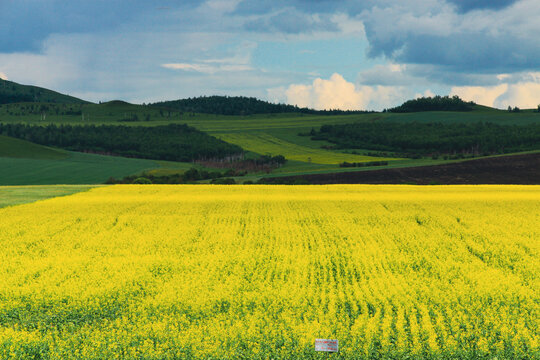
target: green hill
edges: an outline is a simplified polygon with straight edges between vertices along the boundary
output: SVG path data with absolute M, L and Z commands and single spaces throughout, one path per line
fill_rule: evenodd
M 6 136 L 0 135 L 0 157 L 33 159 L 54 160 L 64 159 L 68 157 L 68 154 L 64 151 L 32 143 L 27 141 Z
M 34 185 L 57 184 L 98 184 L 103 183 L 110 177 L 120 178 L 150 170 L 159 169 L 164 169 L 175 173 L 182 172 L 191 167 L 192 164 L 159 162 L 148 160 L 72 152 L 40 145 L 27 141 L 0 135 L 0 181 L 0 185 Z
M 43 88 L 34 86 L 24 85 L 9 81 L 0 79 L 0 104 L 4 104 L 26 102 L 40 102 L 51 103 L 74 104 L 83 104 L 89 102 L 74 97 Z
M 415 112 L 432 111 L 456 111 L 461 112 L 474 110 L 475 102 L 465 102 L 457 96 L 450 97 L 448 96 L 435 96 L 433 97 L 422 97 L 406 101 L 402 105 L 387 110 L 388 112 L 401 113 Z

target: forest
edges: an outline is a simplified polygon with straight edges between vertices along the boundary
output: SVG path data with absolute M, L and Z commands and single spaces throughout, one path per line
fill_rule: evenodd
M 366 113 L 366 111 L 336 110 L 317 110 L 284 104 L 276 104 L 264 101 L 251 97 L 246 97 L 240 96 L 236 97 L 222 96 L 202 96 L 197 97 L 172 101 L 167 101 L 150 104 L 151 106 L 171 109 L 182 112 L 201 113 L 221 115 L 235 115 L 239 116 L 259 114 L 293 113 L 335 115 L 362 113 Z
M 480 122 L 472 124 L 456 123 L 442 123 L 438 122 L 430 123 L 367 122 L 339 125 L 323 125 L 320 130 L 311 132 L 312 140 L 326 140 L 336 145 L 332 146 L 337 149 L 367 149 L 391 152 L 403 157 L 432 156 L 452 154 L 488 155 L 533 150 L 540 148 L 540 124 L 532 124 L 520 126 L 514 125 L 501 125 Z
M 186 125 L 172 124 L 164 126 L 146 127 L 110 126 L 106 125 L 96 126 L 83 126 L 61 125 L 34 126 L 22 124 L 0 124 L 0 134 L 17 138 L 43 145 L 51 146 L 73 151 L 87 152 L 128 157 L 172 161 L 189 162 L 198 160 L 236 158 L 243 154 L 242 148 L 236 145 L 232 145 Z
M 400 113 L 414 112 L 433 111 L 470 111 L 474 110 L 475 102 L 465 102 L 457 96 L 450 97 L 448 96 L 436 96 L 434 97 L 423 97 L 407 101 L 400 106 L 388 109 L 387 112 Z

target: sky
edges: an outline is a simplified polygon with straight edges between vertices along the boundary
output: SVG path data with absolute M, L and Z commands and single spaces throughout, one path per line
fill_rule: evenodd
M 0 0 L 0 78 L 26 84 L 41 86 L 96 102 L 120 99 L 136 103 L 145 103 L 207 95 L 250 96 L 270 101 L 322 109 L 347 109 L 380 110 L 398 105 L 411 98 L 438 95 L 457 95 L 465 100 L 499 108 L 515 107 L 536 109 L 540 100 L 540 0 L 183 0 Z

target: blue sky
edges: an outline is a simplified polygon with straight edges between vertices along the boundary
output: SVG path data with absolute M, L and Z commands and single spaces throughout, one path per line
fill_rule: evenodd
M 501 108 L 509 106 L 536 107 L 540 102 L 540 3 L 536 0 L 253 0 L 1 0 L 0 6 L 0 76 L 16 82 L 39 85 L 94 101 L 121 99 L 138 103 L 206 95 L 241 95 L 317 108 L 383 109 L 417 96 L 456 94 L 467 100 Z

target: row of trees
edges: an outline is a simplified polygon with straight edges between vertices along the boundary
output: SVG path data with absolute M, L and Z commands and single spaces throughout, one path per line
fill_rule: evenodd
M 465 154 L 482 155 L 533 150 L 540 148 L 540 124 L 532 124 L 520 126 L 514 125 L 501 125 L 490 123 L 476 123 L 472 124 L 456 123 L 415 123 L 367 122 L 342 125 L 325 125 L 313 133 L 312 140 L 325 140 L 335 144 L 334 148 L 345 149 L 371 149 L 396 153 L 402 156 L 416 157 L 420 155 L 451 154 L 461 153 Z
M 236 145 L 232 145 L 186 125 L 172 124 L 166 126 L 146 127 L 111 126 L 82 126 L 62 125 L 34 126 L 22 124 L 0 124 L 0 134 L 26 140 L 43 145 L 52 146 L 74 151 L 88 152 L 129 157 L 162 160 L 188 162 L 205 159 L 221 159 L 241 156 L 243 149 Z
M 24 94 L 15 94 L 1 93 L 0 91 L 0 104 L 20 103 L 21 102 L 30 102 L 34 101 L 34 97 L 30 95 Z
M 199 170 L 195 168 L 191 168 L 183 173 L 179 173 L 164 175 L 154 175 L 150 173 L 144 173 L 141 175 L 133 175 L 127 176 L 121 179 L 110 178 L 105 182 L 108 184 L 179 184 L 194 183 L 201 180 L 214 180 L 226 177 L 237 176 L 242 176 L 246 173 L 238 173 L 230 169 L 224 172 L 216 171 Z

